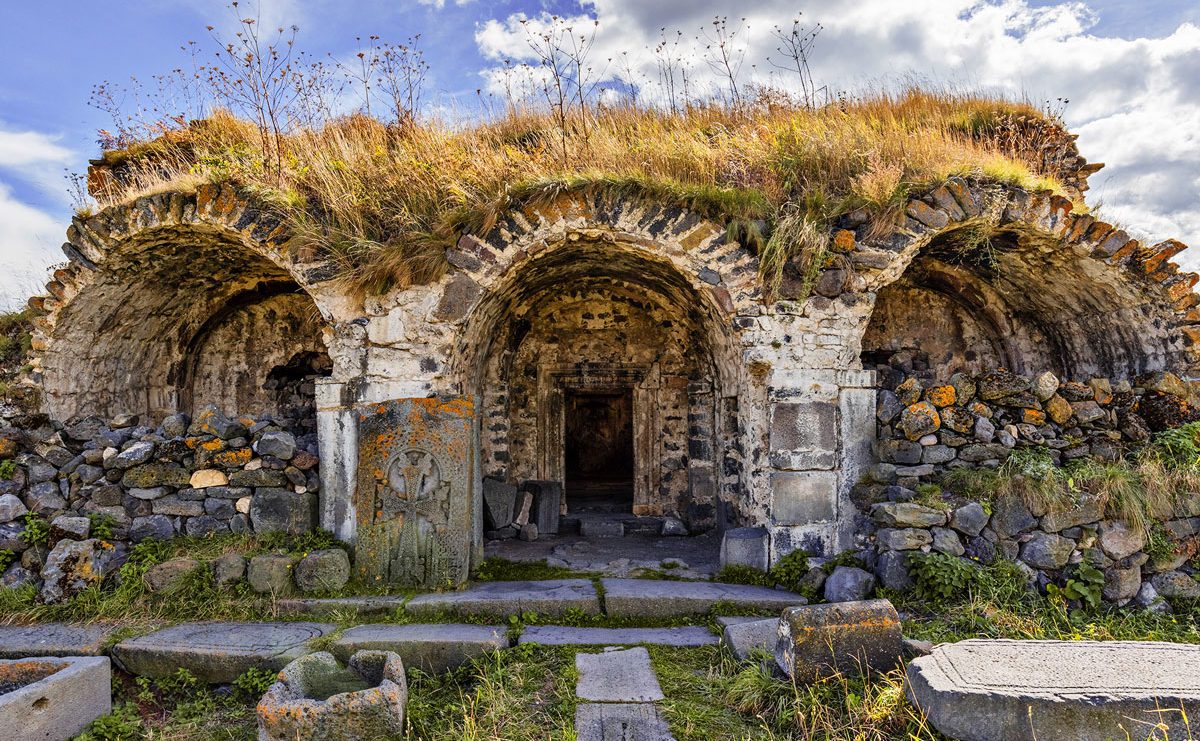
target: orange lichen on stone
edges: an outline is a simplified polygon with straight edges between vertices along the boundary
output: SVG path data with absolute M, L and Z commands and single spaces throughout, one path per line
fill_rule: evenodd
M 950 385 L 943 385 L 929 388 L 925 393 L 925 399 L 937 407 L 945 407 L 953 405 L 956 401 L 957 394 L 954 386 Z
M 1047 416 L 1045 412 L 1035 409 L 1027 408 L 1022 410 L 1022 419 L 1023 423 L 1030 424 L 1039 427 L 1045 425 Z

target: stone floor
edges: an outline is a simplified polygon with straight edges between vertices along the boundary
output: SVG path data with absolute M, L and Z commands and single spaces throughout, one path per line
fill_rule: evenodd
M 575 694 L 581 702 L 577 707 L 575 721 L 577 737 L 580 741 L 669 741 L 673 739 L 666 721 L 654 703 L 666 699 L 651 666 L 649 652 L 643 647 L 630 648 L 608 647 L 597 653 L 580 653 L 576 655 L 576 666 L 579 676 Z
M 580 535 L 543 536 L 530 543 L 515 539 L 485 542 L 485 555 L 519 562 L 546 561 L 549 565 L 567 567 L 577 570 L 598 572 L 606 576 L 628 576 L 640 569 L 662 570 L 682 578 L 695 579 L 709 579 L 719 570 L 720 537 L 714 533 L 695 536 L 626 535 L 622 537 L 587 537 Z

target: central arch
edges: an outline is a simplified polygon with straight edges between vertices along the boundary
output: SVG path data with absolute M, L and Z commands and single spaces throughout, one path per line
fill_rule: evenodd
M 722 484 L 736 490 L 737 482 L 722 482 L 723 455 L 733 440 L 725 431 L 736 428 L 737 366 L 731 319 L 702 287 L 703 282 L 641 244 L 614 236 L 607 239 L 564 240 L 511 267 L 487 291 L 465 323 L 451 371 L 466 395 L 476 398 L 479 410 L 481 475 L 519 483 L 528 480 L 552 480 L 564 483 L 564 512 L 575 512 L 604 488 L 589 487 L 580 474 L 579 457 L 607 457 L 607 462 L 590 461 L 592 470 L 620 463 L 621 424 L 630 436 L 630 492 L 613 491 L 615 510 L 638 515 L 676 515 L 697 531 L 716 525 Z M 572 409 L 594 416 L 582 425 L 590 433 L 581 442 L 572 432 Z

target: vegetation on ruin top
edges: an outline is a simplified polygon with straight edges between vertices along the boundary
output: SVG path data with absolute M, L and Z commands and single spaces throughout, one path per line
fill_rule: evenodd
M 506 76 L 504 100 L 481 98 L 477 114 L 453 125 L 424 114 L 419 103 L 426 66 L 414 39 L 402 46 L 377 43 L 360 56 L 364 71 L 346 71 L 338 88 L 320 63 L 303 65 L 288 31 L 263 36 L 250 18 L 235 39 L 222 42 L 213 62 L 174 81 L 173 97 L 203 98 L 197 115 L 168 114 L 166 104 L 131 113 L 119 110 L 117 90 L 99 85 L 92 103 L 114 115 L 115 132 L 100 132 L 105 152 L 89 185 L 101 208 L 150 193 L 191 190 L 203 183 L 235 183 L 249 196 L 284 213 L 296 239 L 331 255 L 343 266 L 346 285 L 365 295 L 438 278 L 448 269 L 443 252 L 464 233 L 484 234 L 507 213 L 568 193 L 606 193 L 684 207 L 730 227 L 729 236 L 759 251 L 765 278 L 776 282 L 785 261 L 798 257 L 810 270 L 821 258 L 835 218 L 865 208 L 881 234 L 899 223 L 907 198 L 955 175 L 1062 193 L 1055 154 L 1070 142 L 1055 111 L 983 95 L 918 89 L 851 95 L 816 90 L 806 64 L 814 37 L 797 24 L 776 31 L 791 56 L 783 60 L 796 76 L 775 88 L 747 85 L 732 74 L 701 93 L 689 92 L 686 63 L 657 48 L 659 81 L 626 74 L 607 84 L 588 60 L 588 33 L 560 25 L 529 32 L 535 62 L 508 68 L 524 82 Z M 357 111 L 347 114 L 328 100 L 361 87 Z M 715 33 L 732 42 L 737 31 L 714 22 Z

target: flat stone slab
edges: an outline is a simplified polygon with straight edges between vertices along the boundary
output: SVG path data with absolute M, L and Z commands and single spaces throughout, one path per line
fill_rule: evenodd
M 664 698 L 661 688 L 653 672 L 648 651 L 643 647 L 626 649 L 609 648 L 600 653 L 580 653 L 576 655 L 576 667 L 579 674 L 576 692 L 578 699 L 592 702 L 633 703 L 655 702 Z
M 505 627 L 458 624 L 411 624 L 407 625 L 369 624 L 348 629 L 333 643 L 330 652 L 345 663 L 353 653 L 362 650 L 377 650 L 394 652 L 400 656 L 405 666 L 419 668 L 428 673 L 443 672 L 462 665 L 473 659 L 512 646 Z
M 407 598 L 398 596 L 377 596 L 375 597 L 312 598 L 281 599 L 276 602 L 277 609 L 283 614 L 327 617 L 336 612 L 352 612 L 360 617 L 373 617 L 390 616 L 406 602 Z
M 744 661 L 750 658 L 752 653 L 756 651 L 764 651 L 772 655 L 778 639 L 779 619 L 775 618 L 762 620 L 746 621 L 726 625 L 720 640 L 721 644 L 729 650 L 736 659 Z
M 674 741 L 666 721 L 656 705 L 645 703 L 602 704 L 597 703 L 582 703 L 577 706 L 575 721 L 576 737 L 578 741 Z
M 925 712 L 933 726 L 943 734 L 966 741 L 1015 741 L 1034 738 L 1091 741 L 1119 738 L 1146 738 L 1156 722 L 1164 725 L 1160 738 L 1189 738 L 1181 709 L 1192 719 L 1200 717 L 1200 646 L 1157 642 L 1030 641 L 973 639 L 935 647 L 930 655 L 912 660 L 907 670 L 909 699 Z
M 186 624 L 166 628 L 147 635 L 123 641 L 113 648 L 113 657 L 121 667 L 131 674 L 155 678 L 168 676 L 182 666 L 209 683 L 231 682 L 251 667 L 279 670 L 296 658 L 310 652 L 309 642 L 335 630 L 334 625 L 300 622 L 254 623 L 250 622 L 214 622 Z
M 50 623 L 28 626 L 0 626 L 0 659 L 48 656 L 98 656 L 104 654 L 104 643 L 118 626 L 101 624 L 81 625 L 62 623 Z
M 504 617 L 530 612 L 545 616 L 560 616 L 575 609 L 589 615 L 600 615 L 600 604 L 593 582 L 583 579 L 565 579 L 559 580 L 502 582 L 482 583 L 461 591 L 418 595 L 405 604 L 405 611 L 411 615 L 422 617 L 444 614 Z
M 0 684 L 17 687 L 0 695 L 0 724 L 5 730 L 4 737 L 14 739 L 68 739 L 77 736 L 95 719 L 111 712 L 111 667 L 108 657 L 41 657 L 33 659 L 0 660 Z
M 605 611 L 610 616 L 677 617 L 704 614 L 719 603 L 747 608 L 780 612 L 787 607 L 806 604 L 806 599 L 794 593 L 757 586 L 727 584 L 712 582 L 696 582 L 620 579 L 601 579 L 605 594 Z
M 701 626 L 674 627 L 666 628 L 619 629 L 557 626 L 531 626 L 526 628 L 519 638 L 518 644 L 563 645 L 596 645 L 613 646 L 647 644 L 687 647 L 715 644 L 720 640 L 706 628 Z

